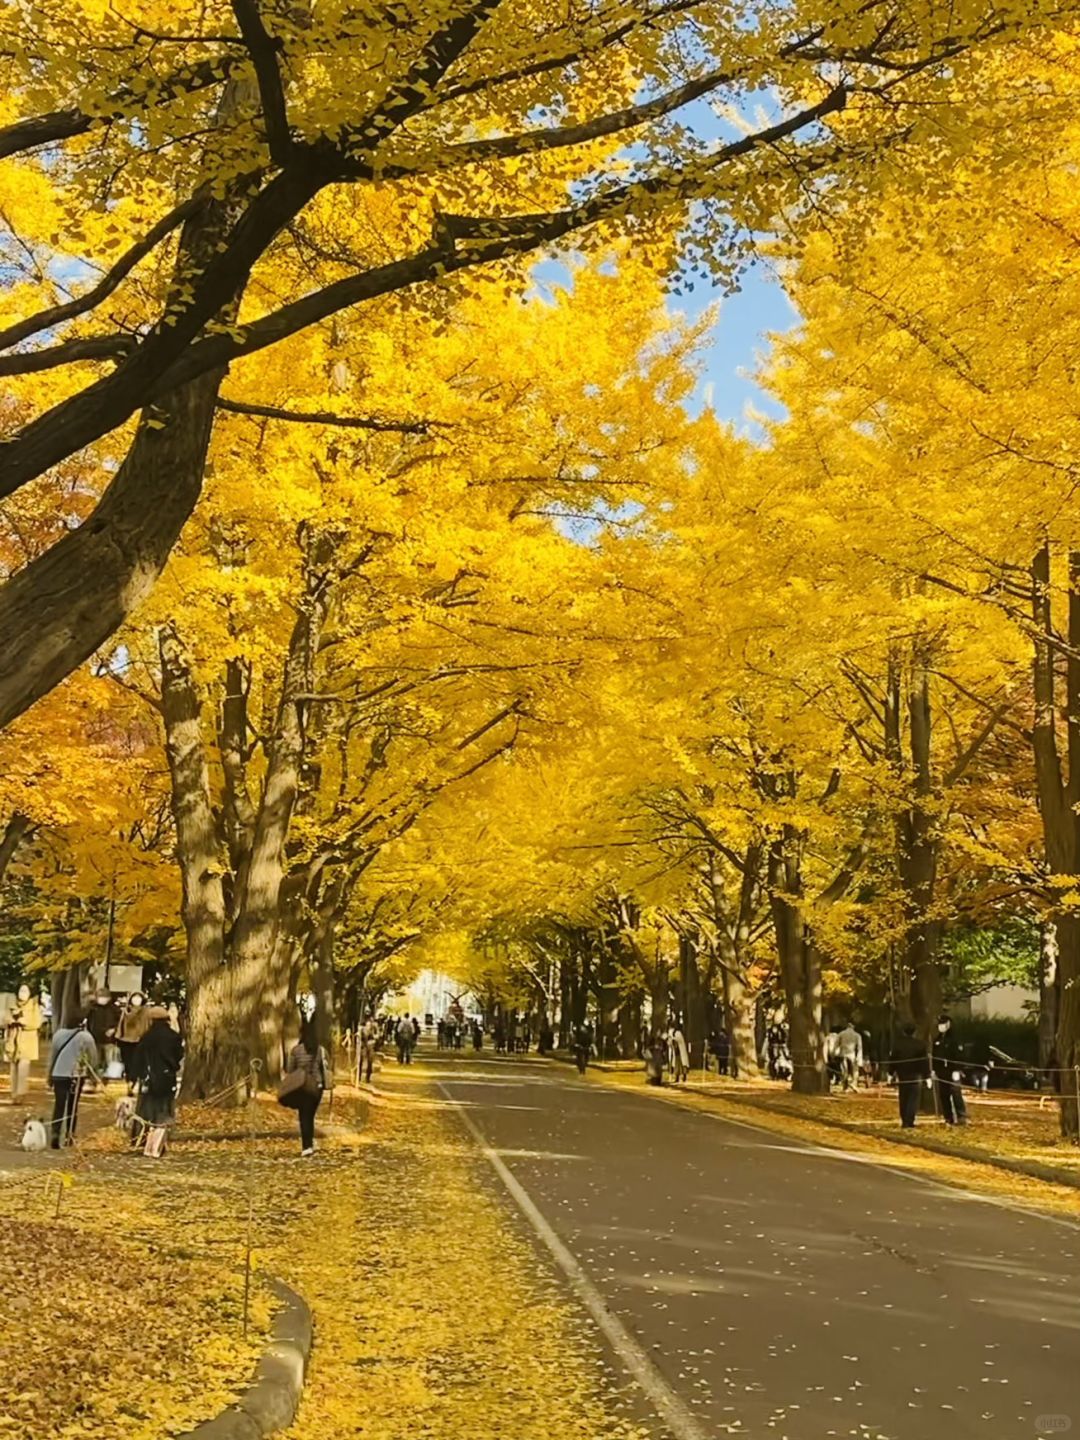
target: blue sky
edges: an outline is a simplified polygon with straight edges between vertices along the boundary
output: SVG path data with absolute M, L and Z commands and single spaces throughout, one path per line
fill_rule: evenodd
M 719 417 L 732 422 L 740 429 L 749 428 L 748 406 L 777 415 L 777 406 L 765 398 L 752 380 L 759 356 L 767 349 L 767 334 L 790 329 L 796 322 L 797 316 L 782 288 L 765 267 L 754 267 L 743 279 L 741 292 L 726 298 L 717 291 L 710 295 L 699 290 L 676 301 L 676 307 L 688 315 L 699 315 L 710 303 L 720 300 L 720 313 L 707 354 L 706 365 L 699 388 L 701 404 L 711 404 Z

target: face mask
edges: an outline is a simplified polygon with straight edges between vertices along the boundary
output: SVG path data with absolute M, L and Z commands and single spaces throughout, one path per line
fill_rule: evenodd
M 27 1002 L 30 998 L 30 989 L 25 985 L 19 986 L 18 995 L 18 1000 L 23 1003 Z
M 143 1002 L 143 996 L 136 994 L 131 997 L 130 1003 L 133 1008 L 138 1008 L 142 1006 Z

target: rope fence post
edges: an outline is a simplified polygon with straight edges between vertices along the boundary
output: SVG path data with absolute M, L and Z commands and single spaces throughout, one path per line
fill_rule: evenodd
M 1073 1066 L 1074 1074 L 1074 1078 L 1076 1113 L 1076 1127 L 1073 1132 L 1073 1144 L 1080 1144 L 1080 1064 Z

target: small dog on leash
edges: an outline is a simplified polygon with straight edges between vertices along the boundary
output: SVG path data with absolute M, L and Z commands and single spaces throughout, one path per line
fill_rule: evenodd
M 46 1128 L 42 1121 L 35 1119 L 28 1119 L 25 1123 L 20 1143 L 23 1151 L 33 1153 L 44 1151 L 48 1145 L 48 1138 Z
M 126 1096 L 117 1101 L 115 1109 L 115 1126 L 118 1130 L 130 1133 L 135 1119 L 136 1103 L 134 1097 Z

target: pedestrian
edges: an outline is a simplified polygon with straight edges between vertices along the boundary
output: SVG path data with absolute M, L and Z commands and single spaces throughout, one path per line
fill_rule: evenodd
M 478 1020 L 474 1018 L 471 1024 L 473 1050 L 480 1053 L 483 1043 L 483 1033 L 482 1028 Z
M 40 1002 L 33 996 L 30 986 L 24 983 L 19 986 L 14 1004 L 9 1013 L 4 1036 L 5 1057 L 10 1065 L 10 1103 L 16 1104 L 28 1091 L 31 1065 L 39 1059 L 39 1033 L 43 1020 Z
M 324 1092 L 329 1086 L 329 1062 L 325 1049 L 319 1044 L 313 1016 L 301 1019 L 300 1038 L 289 1054 L 286 1065 L 286 1074 L 299 1072 L 304 1074 L 303 1086 L 297 1091 L 296 1107 L 298 1112 L 302 1158 L 309 1158 L 315 1153 L 315 1117 Z
M 890 1058 L 890 1064 L 897 1077 L 900 1120 L 903 1128 L 911 1128 L 915 1126 L 921 1090 L 930 1073 L 929 1063 L 925 1046 L 918 1034 L 914 1023 L 909 1021 L 903 1024 Z
M 411 1017 L 407 1012 L 398 1023 L 396 1031 L 397 1055 L 399 1064 L 411 1065 L 412 1052 L 415 1042 L 416 1036 Z
M 575 1061 L 580 1074 L 584 1074 L 586 1072 L 593 1045 L 593 1027 L 589 1019 L 585 1019 L 575 1027 L 574 1036 L 574 1047 Z
M 374 1061 L 379 1035 L 379 1028 L 377 1023 L 374 1019 L 369 1017 L 360 1028 L 358 1072 L 368 1084 L 372 1084 L 372 1076 Z
M 140 990 L 129 995 L 120 1015 L 115 1036 L 120 1053 L 129 1094 L 134 1092 L 136 1080 L 133 1067 L 134 1054 L 150 1023 L 147 1012 L 146 998 Z
M 771 1079 L 779 1079 L 790 1078 L 790 1057 L 787 1050 L 788 1035 L 786 1026 L 779 1022 L 774 1022 L 769 1028 L 767 1039 L 768 1073 Z
M 524 1053 L 527 1049 L 527 1033 L 524 1019 L 520 1017 L 516 1019 L 514 1026 L 514 1048 L 517 1053 Z
M 725 1076 L 729 1074 L 731 1048 L 730 1038 L 725 1027 L 721 1026 L 713 1030 L 710 1038 L 709 1047 L 716 1061 L 718 1074 Z
M 932 1064 L 939 1109 L 942 1119 L 949 1125 L 967 1125 L 967 1114 L 962 1088 L 961 1053 L 954 1034 L 950 1017 L 943 1013 L 938 1020 L 932 1051 Z
M 668 1060 L 674 1082 L 681 1083 L 686 1079 L 689 1072 L 689 1054 L 686 1039 L 680 1024 L 676 1022 L 669 1029 L 667 1038 L 668 1044 Z
M 538 1049 L 540 1055 L 545 1057 L 551 1054 L 554 1048 L 555 1038 L 550 1019 L 546 1014 L 541 1019 L 539 1032 Z
M 175 1098 L 184 1049 L 183 1040 L 170 1024 L 168 1010 L 163 1006 L 149 1006 L 147 1010 L 148 1026 L 134 1053 L 132 1067 L 139 1089 L 136 1117 L 140 1124 L 133 1129 L 132 1143 L 136 1144 L 146 1131 L 166 1126 L 175 1119 Z M 159 1156 L 164 1150 L 163 1145 L 154 1152 Z
M 87 1030 L 85 1012 L 78 1012 L 68 1026 L 60 1028 L 54 1033 L 47 1076 L 54 1093 L 54 1107 L 51 1131 L 51 1148 L 56 1149 L 73 1143 L 77 1123 L 79 1102 L 85 1074 L 99 1063 L 98 1052 L 94 1040 Z
M 836 1047 L 840 1065 L 840 1076 L 844 1090 L 857 1089 L 859 1076 L 863 1061 L 863 1038 L 851 1020 L 836 1036 Z

